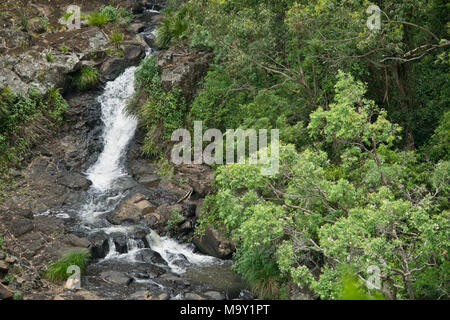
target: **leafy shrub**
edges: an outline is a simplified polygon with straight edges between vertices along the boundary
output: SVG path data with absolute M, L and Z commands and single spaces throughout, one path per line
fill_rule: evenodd
M 126 25 L 130 23 L 134 16 L 132 12 L 123 8 L 116 8 L 110 5 L 102 6 L 99 11 L 94 11 L 89 15 L 87 20 L 89 25 L 101 26 L 108 23 L 115 23 L 119 25 Z
M 64 254 L 62 258 L 58 260 L 50 262 L 47 270 L 45 274 L 45 277 L 51 280 L 61 281 L 66 279 L 71 275 L 67 273 L 67 269 L 71 266 L 78 266 L 82 274 L 89 264 L 91 260 L 91 254 L 87 251 L 71 251 Z
M 180 90 L 176 87 L 172 88 L 169 92 L 165 92 L 162 87 L 158 70 L 155 62 L 155 58 L 152 56 L 143 60 L 136 72 L 136 76 L 135 85 L 137 89 L 135 96 L 128 108 L 129 112 L 135 113 L 139 119 L 142 126 L 146 133 L 143 148 L 144 153 L 153 158 L 157 158 L 167 150 L 168 145 L 167 140 L 170 140 L 171 135 L 174 130 L 184 127 L 185 118 L 186 104 Z
M 187 10 L 186 8 L 179 10 L 174 10 L 170 7 L 164 11 L 164 18 L 159 25 L 157 34 L 156 41 L 158 45 L 164 48 L 168 47 L 174 41 L 183 39 L 188 28 L 187 14 Z
M 82 91 L 90 88 L 95 86 L 98 83 L 99 79 L 99 75 L 98 71 L 94 67 L 88 66 L 84 66 L 73 76 L 72 77 L 72 83 L 78 90 Z
M 110 22 L 109 17 L 107 14 L 100 12 L 95 11 L 88 15 L 87 20 L 88 24 L 92 26 L 96 26 L 100 27 Z
M 182 215 L 178 210 L 174 209 L 171 212 L 169 219 L 167 222 L 167 226 L 169 229 L 170 230 L 176 230 L 181 222 L 183 222 L 184 219 Z

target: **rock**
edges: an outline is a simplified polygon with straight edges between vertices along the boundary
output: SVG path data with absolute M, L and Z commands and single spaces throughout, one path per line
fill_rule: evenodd
M 91 254 L 94 259 L 100 259 L 105 258 L 109 251 L 109 243 L 107 239 L 102 239 L 100 240 L 96 240 L 92 246 L 91 247 Z
M 141 32 L 145 28 L 145 24 L 141 23 L 131 23 L 127 28 L 127 30 L 133 33 L 137 33 Z
M 0 260 L 0 277 L 1 277 L 5 276 L 8 272 L 9 268 L 9 264 L 6 261 Z
M 84 238 L 80 238 L 73 234 L 69 234 L 68 233 L 66 242 L 71 245 L 75 247 L 86 248 L 90 246 L 90 241 Z
M 135 259 L 142 262 L 156 264 L 163 265 L 167 265 L 167 263 L 161 256 L 158 252 L 151 250 L 153 249 L 145 248 L 147 249 L 142 249 L 136 254 Z
M 66 300 L 60 295 L 56 295 L 53 300 L 57 301 L 61 301 Z
M 149 175 L 144 175 L 139 177 L 138 180 L 138 182 L 148 188 L 157 187 L 159 184 L 161 180 L 161 178 L 159 175 L 155 174 L 147 174 Z
M 22 218 L 20 217 L 16 217 L 12 222 L 10 226 L 10 230 L 12 234 L 16 237 L 19 237 L 33 230 L 35 228 L 31 219 Z
M 6 258 L 6 254 L 4 252 L 0 251 L 0 260 L 4 260 Z
M 150 292 L 147 290 L 141 290 L 136 292 L 131 295 L 130 296 L 130 300 L 149 300 L 151 297 Z
M 193 293 L 186 293 L 185 296 L 185 300 L 206 300 L 205 298 L 197 294 Z
M 230 258 L 232 253 L 235 251 L 235 247 L 234 243 L 228 240 L 223 232 L 216 229 L 211 225 L 208 225 L 205 230 L 205 234 L 201 237 L 197 236 L 194 237 L 193 242 L 199 250 L 203 253 L 219 258 L 223 259 Z
M 113 284 L 125 285 L 129 283 L 130 278 L 123 273 L 122 272 L 114 271 L 105 271 L 100 274 L 100 277 L 104 279 L 105 281 L 115 283 Z
M 144 221 L 149 228 L 154 229 L 158 229 L 163 230 L 167 224 L 167 221 L 170 219 L 172 212 L 176 211 L 178 212 L 182 212 L 182 205 L 179 204 L 173 205 L 164 204 L 160 206 L 154 211 L 144 216 Z
M 17 258 L 13 256 L 8 256 L 5 260 L 6 262 L 10 264 L 14 264 L 17 260 Z
M 186 281 L 179 277 L 172 274 L 165 274 L 161 276 L 160 279 L 165 281 L 168 282 L 169 285 L 172 286 L 179 288 L 184 288 L 190 285 L 189 282 Z
M 137 43 L 131 44 L 125 44 L 121 46 L 124 53 L 124 57 L 112 57 L 106 60 L 101 66 L 100 71 L 105 81 L 109 81 L 113 80 L 124 71 L 127 67 L 138 64 L 141 59 L 145 56 L 145 52 L 144 48 L 141 44 Z
M 165 293 L 163 293 L 158 296 L 158 300 L 169 300 L 170 297 L 169 294 Z
M 213 300 L 225 300 L 225 296 L 221 293 L 216 291 L 208 291 L 202 294 L 205 296 Z
M 32 36 L 27 33 L 18 30 L 4 29 L 0 31 L 0 39 L 4 39 L 4 45 L 8 48 L 13 48 L 21 46 L 28 46 L 32 40 Z
M 196 87 L 206 73 L 208 69 L 209 64 L 213 57 L 213 54 L 199 51 L 195 52 L 191 52 L 188 50 L 178 50 L 170 49 L 156 55 L 156 62 L 162 68 L 161 79 L 161 83 L 165 91 L 169 91 L 177 83 L 188 103 L 195 96 L 197 88 Z
M 8 289 L 9 288 L 0 283 L 0 300 L 9 299 L 13 297 L 13 293 L 12 291 Z
M 114 224 L 120 224 L 124 222 L 136 222 L 140 220 L 144 215 L 147 215 L 155 210 L 155 207 L 141 194 L 135 194 L 123 202 L 121 204 L 118 210 L 114 211 L 113 214 L 108 217 L 109 221 Z
M 92 184 L 92 182 L 80 174 L 75 173 L 71 173 L 66 175 L 65 175 L 61 178 L 60 178 L 58 182 L 63 185 L 72 189 L 79 190 L 87 190 Z

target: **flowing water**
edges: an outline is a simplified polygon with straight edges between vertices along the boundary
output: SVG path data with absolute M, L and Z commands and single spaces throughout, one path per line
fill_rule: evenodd
M 155 232 L 140 224 L 130 225 L 113 225 L 107 219 L 108 214 L 115 210 L 122 200 L 128 196 L 128 187 L 122 187 L 124 180 L 127 184 L 138 185 L 127 173 L 126 162 L 127 147 L 132 140 L 137 127 L 137 121 L 135 117 L 125 112 L 127 103 L 134 93 L 134 74 L 137 67 L 129 67 L 115 80 L 107 83 L 103 93 L 98 98 L 101 108 L 104 126 L 102 138 L 103 144 L 103 150 L 94 164 L 86 171 L 86 175 L 92 182 L 90 189 L 84 194 L 82 204 L 72 210 L 76 215 L 76 222 L 72 228 L 77 234 L 90 239 L 102 239 L 103 247 L 107 246 L 107 254 L 96 262 L 88 271 L 86 285 L 91 289 L 98 291 L 111 298 L 127 298 L 130 294 L 130 290 L 124 290 L 124 285 L 110 287 L 105 289 L 105 285 L 102 281 L 107 270 L 114 270 L 126 273 L 128 277 L 134 281 L 135 285 L 167 293 L 167 283 L 147 275 L 149 270 L 156 268 L 163 268 L 170 274 L 181 276 L 188 271 L 193 279 L 204 273 L 203 268 L 216 266 L 226 274 L 226 267 L 230 278 L 229 263 L 212 257 L 196 253 L 193 245 L 179 243 L 173 239 L 166 237 L 161 237 Z M 144 256 L 156 251 L 164 261 L 158 262 L 150 261 Z M 230 282 L 235 286 L 236 278 L 231 274 Z M 177 299 L 183 294 L 175 291 Z M 215 289 L 214 285 L 209 285 L 209 289 Z M 117 239 L 123 242 L 120 246 Z M 216 279 L 210 279 L 212 283 Z

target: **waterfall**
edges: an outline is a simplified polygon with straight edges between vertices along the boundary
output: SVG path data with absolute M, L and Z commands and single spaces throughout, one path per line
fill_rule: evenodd
M 134 134 L 137 127 L 137 122 L 136 117 L 126 114 L 125 109 L 128 102 L 134 92 L 134 75 L 136 67 L 130 67 L 121 75 L 113 81 L 108 82 L 103 93 L 98 99 L 101 105 L 102 115 L 102 120 L 105 126 L 103 136 L 104 148 L 97 161 L 87 172 L 89 178 L 93 183 L 92 188 L 102 191 L 108 190 L 114 180 L 127 174 L 124 165 L 124 161 L 126 149 Z

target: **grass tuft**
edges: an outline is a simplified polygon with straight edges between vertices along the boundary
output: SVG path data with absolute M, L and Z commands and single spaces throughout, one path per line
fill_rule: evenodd
M 57 281 L 61 281 L 66 279 L 71 275 L 67 273 L 67 269 L 71 266 L 78 266 L 82 274 L 89 264 L 91 260 L 91 254 L 87 251 L 78 250 L 80 251 L 70 251 L 63 255 L 63 256 L 60 260 L 50 262 L 49 266 L 44 276 L 50 280 Z
M 72 83 L 78 90 L 82 91 L 94 86 L 98 83 L 99 79 L 99 75 L 98 70 L 93 67 L 89 66 L 85 66 L 81 68 L 81 69 L 72 79 Z

